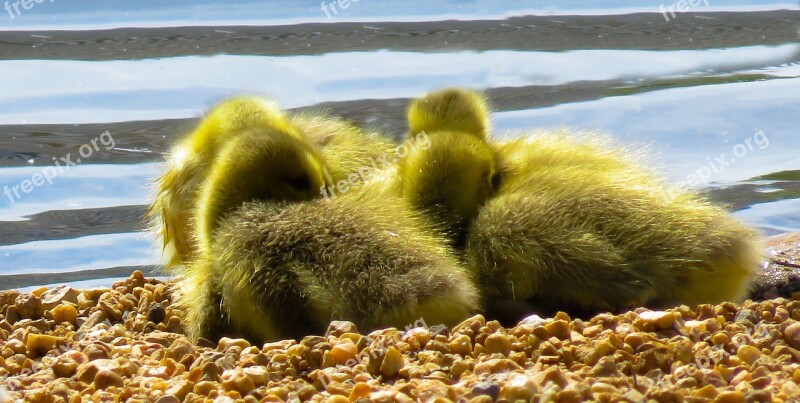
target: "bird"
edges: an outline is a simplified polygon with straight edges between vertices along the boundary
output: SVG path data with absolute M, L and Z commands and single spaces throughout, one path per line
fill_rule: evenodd
M 671 185 L 639 163 L 639 150 L 615 146 L 608 136 L 593 132 L 579 133 L 562 130 L 532 132 L 510 140 L 495 140 L 472 129 L 487 127 L 474 122 L 488 122 L 487 109 L 463 106 L 486 104 L 481 95 L 467 90 L 450 89 L 420 97 L 409 109 L 409 125 L 446 133 L 441 150 L 452 149 L 452 154 L 412 149 L 406 158 L 416 161 L 413 166 L 438 166 L 440 171 L 420 171 L 408 176 L 417 185 L 416 192 L 472 204 L 467 208 L 444 204 L 444 213 L 427 214 L 434 217 L 478 209 L 466 225 L 462 257 L 481 290 L 483 305 L 489 315 L 519 314 L 527 309 L 558 310 L 588 314 L 604 311 L 616 311 L 635 306 L 657 307 L 738 301 L 744 298 L 760 259 L 757 233 L 696 192 Z M 495 180 L 485 201 L 474 197 L 474 188 L 454 186 L 447 182 L 462 176 L 473 176 L 472 181 L 458 179 L 455 183 L 486 183 L 483 171 L 459 169 L 460 161 L 473 159 L 474 148 L 458 147 L 458 138 L 478 138 L 492 151 Z M 410 114 L 421 109 L 429 110 L 420 118 Z M 483 162 L 483 169 L 493 164 Z
M 200 254 L 187 267 L 180 281 L 190 337 L 215 339 L 230 334 L 264 342 L 322 332 L 331 320 L 349 320 L 362 329 L 408 325 L 422 318 L 427 323 L 456 324 L 478 309 L 478 292 L 466 270 L 447 246 L 445 238 L 430 227 L 399 193 L 394 169 L 381 170 L 361 186 L 327 199 L 320 196 L 316 188 L 329 185 L 328 158 L 310 139 L 299 140 L 286 133 L 255 130 L 240 135 L 230 141 L 216 158 L 201 191 L 197 207 Z
M 212 162 L 226 142 L 243 131 L 261 128 L 265 130 L 279 129 L 297 136 L 295 128 L 287 125 L 287 118 L 276 104 L 263 98 L 254 96 L 240 96 L 223 101 L 211 108 L 195 128 L 169 150 L 166 160 L 166 170 L 157 181 L 154 199 L 146 213 L 151 229 L 160 237 L 165 269 L 168 271 L 192 259 L 196 251 L 195 242 L 190 238 L 193 232 L 193 211 L 199 192 L 200 186 L 205 179 Z M 284 127 L 275 127 L 276 123 Z
M 291 137 L 300 138 L 301 133 L 314 144 L 328 154 L 329 172 L 334 185 L 341 180 L 350 180 L 349 176 L 362 167 L 372 167 L 384 156 L 391 153 L 396 143 L 378 133 L 364 130 L 340 118 L 333 117 L 321 110 L 287 114 L 273 101 L 262 97 L 246 95 L 227 99 L 212 107 L 195 128 L 178 142 L 168 153 L 165 171 L 157 181 L 154 199 L 147 213 L 150 228 L 159 236 L 167 272 L 191 260 L 196 252 L 196 242 L 193 238 L 195 221 L 194 216 L 201 185 L 205 181 L 213 161 L 228 141 L 248 130 L 280 131 Z M 368 179 L 368 175 L 362 175 L 354 179 L 360 184 Z
M 497 167 L 496 154 L 488 142 L 488 115 L 486 103 L 483 98 L 466 94 L 461 90 L 453 88 L 434 92 L 413 101 L 408 108 L 407 116 L 410 129 L 405 143 L 409 152 L 398 162 L 398 172 L 402 194 L 418 210 L 422 212 L 434 226 L 445 232 L 454 246 L 463 246 L 467 228 L 478 212 L 479 208 L 490 197 L 499 178 Z

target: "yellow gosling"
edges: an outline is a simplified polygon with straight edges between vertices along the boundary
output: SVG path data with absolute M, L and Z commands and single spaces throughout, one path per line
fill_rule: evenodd
M 177 144 L 169 153 L 167 160 L 167 169 L 157 183 L 156 196 L 148 212 L 148 217 L 154 230 L 161 239 L 166 268 L 171 269 L 191 259 L 195 253 L 194 242 L 191 238 L 192 231 L 192 215 L 201 183 L 205 180 L 208 171 L 213 160 L 227 141 L 237 136 L 244 130 L 260 129 L 267 130 L 277 130 L 297 135 L 297 130 L 288 124 L 285 114 L 273 103 L 258 97 L 237 97 L 223 102 L 211 109 L 194 130 Z
M 351 320 L 364 329 L 386 326 L 405 326 L 423 317 L 427 323 L 457 323 L 476 309 L 478 294 L 464 270 L 450 253 L 443 239 L 430 229 L 398 193 L 392 172 L 383 172 L 365 185 L 331 199 L 294 197 L 307 194 L 295 187 L 297 173 L 308 175 L 310 184 L 325 177 L 325 161 L 308 151 L 313 145 L 292 142 L 262 141 L 253 133 L 253 138 L 243 135 L 236 139 L 220 154 L 204 187 L 198 212 L 202 237 L 208 240 L 207 248 L 188 269 L 183 284 L 196 291 L 187 295 L 188 319 L 191 336 L 215 338 L 225 334 L 235 334 L 262 341 L 322 332 L 331 319 Z M 290 175 L 253 180 L 252 174 L 266 165 L 272 170 L 290 165 L 300 167 Z M 240 152 L 237 143 L 247 144 L 250 151 Z M 292 158 L 274 158 L 278 154 Z M 208 287 L 191 287 L 206 283 Z
M 402 193 L 416 209 L 424 212 L 434 225 L 447 232 L 456 245 L 463 246 L 467 229 L 480 207 L 490 196 L 499 177 L 496 169 L 495 154 L 487 142 L 488 118 L 486 102 L 476 94 L 458 89 L 449 89 L 429 94 L 412 102 L 408 110 L 408 119 L 411 132 L 406 142 L 409 153 L 398 163 Z
M 692 192 L 671 187 L 628 157 L 625 150 L 613 149 L 602 136 L 592 135 L 581 141 L 575 140 L 576 133 L 561 132 L 527 136 L 496 145 L 504 176 L 495 196 L 481 210 L 471 227 L 466 250 L 468 260 L 480 273 L 482 287 L 490 301 L 533 300 L 538 305 L 560 309 L 566 307 L 587 311 L 616 310 L 636 305 L 662 306 L 739 301 L 744 297 L 759 259 L 755 233 L 724 211 Z
M 364 131 L 340 119 L 329 117 L 321 113 L 303 113 L 293 116 L 288 115 L 274 103 L 263 98 L 252 96 L 245 96 L 229 99 L 212 108 L 194 130 L 177 144 L 168 154 L 166 171 L 158 181 L 155 199 L 148 212 L 151 226 L 161 239 L 166 269 L 170 270 L 192 259 L 196 252 L 196 240 L 191 237 L 195 232 L 193 215 L 201 184 L 205 181 L 212 163 L 227 142 L 245 132 L 256 130 L 281 132 L 291 137 L 302 138 L 301 134 L 328 156 L 329 171 L 334 185 L 342 180 L 363 182 L 385 156 L 393 150 L 394 144 L 379 134 Z M 365 174 L 352 179 L 352 174 L 361 172 Z

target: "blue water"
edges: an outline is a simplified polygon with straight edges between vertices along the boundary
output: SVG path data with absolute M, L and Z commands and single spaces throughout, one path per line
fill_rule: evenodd
M 116 217 L 119 211 L 140 211 L 150 200 L 153 179 L 161 172 L 160 155 L 191 123 L 172 123 L 174 119 L 193 118 L 227 95 L 254 93 L 271 97 L 287 108 L 354 102 L 382 105 L 444 86 L 458 86 L 497 91 L 499 103 L 514 101 L 507 91 L 522 88 L 531 100 L 527 106 L 500 108 L 493 116 L 496 136 L 512 136 L 524 130 L 569 127 L 610 133 L 622 144 L 648 148 L 647 163 L 673 182 L 684 182 L 717 195 L 715 199 L 733 206 L 736 214 L 768 235 L 800 230 L 800 187 L 795 179 L 761 180 L 757 176 L 800 169 L 800 48 L 794 39 L 774 44 L 757 35 L 731 46 L 728 33 L 709 32 L 699 48 L 691 34 L 684 44 L 657 49 L 640 46 L 638 32 L 625 32 L 620 46 L 620 28 L 597 26 L 598 35 L 616 39 L 613 46 L 567 43 L 555 50 L 539 50 L 534 46 L 452 47 L 440 40 L 406 39 L 432 50 L 409 50 L 405 47 L 305 53 L 249 54 L 235 47 L 205 55 L 198 38 L 169 39 L 147 45 L 159 50 L 197 41 L 197 53 L 182 51 L 170 56 L 126 57 L 126 51 L 151 52 L 127 36 L 108 44 L 66 40 L 50 30 L 76 30 L 90 38 L 106 28 L 208 26 L 224 33 L 238 30 L 237 25 L 257 26 L 357 22 L 380 35 L 392 27 L 380 24 L 391 21 L 494 20 L 498 26 L 521 16 L 536 15 L 555 20 L 573 15 L 617 16 L 637 27 L 636 13 L 658 13 L 662 4 L 627 1 L 540 1 L 404 2 L 360 0 L 329 19 L 318 1 L 236 2 L 221 4 L 206 1 L 72 2 L 58 0 L 39 3 L 15 16 L 0 13 L 0 31 L 20 31 L 19 38 L 43 38 L 40 47 L 67 41 L 76 52 L 113 50 L 114 58 L 63 55 L 28 57 L 16 47 L 13 59 L 2 55 L 12 49 L 0 40 L 0 190 L 17 186 L 19 197 L 0 194 L 0 231 L 0 267 L 0 286 L 4 276 L 53 272 L 43 283 L 70 281 L 64 274 L 120 267 L 145 267 L 160 262 L 153 238 L 141 226 Z M 717 1 L 691 9 L 713 17 L 679 13 L 674 22 L 660 21 L 666 40 L 672 28 L 690 21 L 701 35 L 704 18 L 726 19 L 725 11 L 798 10 L 793 2 Z M 77 164 L 25 192 L 18 186 L 49 169 L 66 153 L 77 159 L 83 145 L 107 130 L 115 140 L 115 148 L 96 147 Z M 344 115 L 370 124 L 388 120 L 385 114 L 354 107 Z M 108 285 L 114 278 L 98 274 L 95 279 L 75 281 L 79 286 Z M 368 48 L 373 36 L 351 39 Z M 328 28 L 308 24 L 308 34 Z M 565 22 L 567 31 L 585 29 Z

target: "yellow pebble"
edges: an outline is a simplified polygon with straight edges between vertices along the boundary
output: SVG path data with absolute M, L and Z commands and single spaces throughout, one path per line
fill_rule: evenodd
M 720 393 L 714 401 L 716 403 L 744 403 L 746 402 L 744 393 L 737 391 L 725 391 Z
M 730 342 L 730 339 L 728 335 L 724 333 L 720 332 L 719 332 L 717 333 L 716 333 L 712 336 L 711 341 L 716 345 L 724 345 Z
M 31 333 L 28 336 L 26 344 L 26 348 L 29 353 L 34 355 L 43 356 L 49 351 L 55 348 L 59 339 L 54 336 Z
M 51 310 L 51 313 L 55 322 L 58 323 L 68 322 L 74 324 L 76 323 L 77 318 L 78 314 L 77 310 L 74 306 L 68 305 L 59 305 Z
M 349 397 L 349 400 L 352 401 L 358 400 L 360 398 L 368 398 L 371 393 L 371 387 L 367 384 L 363 382 L 360 382 L 355 385 Z
M 754 362 L 760 358 L 761 353 L 756 347 L 748 345 L 741 345 L 737 351 L 737 355 L 741 360 L 749 365 L 753 365 Z
M 466 356 L 470 355 L 472 352 L 472 346 L 470 337 L 466 335 L 461 335 L 450 341 L 449 345 L 449 349 L 451 353 Z
M 357 352 L 357 347 L 352 340 L 348 339 L 342 339 L 339 343 L 334 346 L 330 351 L 332 358 L 339 364 L 345 365 L 349 361 L 355 359 Z
M 484 344 L 488 353 L 500 353 L 504 355 L 504 356 L 508 356 L 511 350 L 511 342 L 507 335 L 495 333 L 488 336 Z M 558 322 L 564 322 L 562 321 L 555 321 Z
M 386 354 L 380 368 L 382 374 L 388 377 L 391 377 L 397 375 L 402 367 L 405 365 L 404 359 L 402 355 L 398 350 L 393 347 L 389 347 L 386 352 Z
M 348 398 L 340 395 L 333 395 L 326 400 L 326 403 L 348 403 L 351 401 Z

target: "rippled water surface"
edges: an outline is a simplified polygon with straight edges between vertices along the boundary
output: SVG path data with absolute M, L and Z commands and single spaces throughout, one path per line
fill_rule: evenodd
M 486 90 L 493 104 L 496 136 L 510 136 L 536 128 L 597 129 L 611 134 L 624 144 L 648 149 L 648 162 L 670 180 L 696 186 L 768 235 L 800 230 L 800 11 L 795 3 L 750 0 L 702 2 L 689 13 L 663 14 L 673 4 L 635 1 L 472 1 L 352 1 L 347 9 L 322 9 L 319 1 L 235 2 L 220 4 L 205 1 L 71 2 L 56 0 L 0 15 L 0 191 L 0 289 L 68 282 L 84 287 L 106 285 L 138 268 L 157 275 L 159 258 L 152 237 L 143 230 L 142 217 L 164 152 L 211 105 L 229 95 L 255 93 L 272 97 L 288 108 L 319 107 L 398 137 L 405 131 L 404 108 L 409 99 L 431 89 L 454 85 Z

